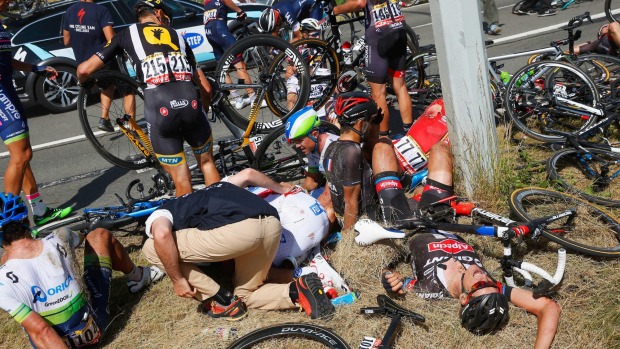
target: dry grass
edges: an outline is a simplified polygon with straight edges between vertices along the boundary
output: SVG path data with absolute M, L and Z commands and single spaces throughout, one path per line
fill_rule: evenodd
M 251 311 L 248 318 L 238 323 L 213 320 L 195 312 L 198 302 L 174 296 L 168 277 L 141 295 L 131 295 L 124 285 L 124 277 L 116 272 L 113 284 L 113 292 L 110 309 L 114 319 L 103 346 L 110 348 L 223 348 L 230 342 L 212 333 L 215 327 L 236 328 L 238 336 L 267 325 L 289 322 L 310 321 L 306 314 L 295 311 Z M 598 260 L 569 253 L 566 274 L 556 299 L 563 311 L 553 347 L 558 348 L 620 348 L 620 260 Z M 438 301 L 425 301 L 410 295 L 396 300 L 401 304 L 424 315 L 427 320 L 425 326 L 403 322 L 395 342 L 395 348 L 532 348 L 536 334 L 536 318 L 512 306 L 509 323 L 503 330 L 493 335 L 478 337 L 461 328 L 457 317 L 458 302 L 452 300 Z M 352 232 L 345 232 L 343 238 L 331 255 L 331 262 L 337 270 L 344 272 L 348 282 L 363 296 L 356 304 L 338 308 L 332 321 L 316 321 L 317 325 L 329 327 L 344 338 L 352 347 L 357 348 L 363 336 L 382 337 L 389 324 L 388 318 L 358 315 L 359 306 L 375 306 L 375 296 L 384 292 L 379 282 L 379 270 L 403 248 L 402 242 L 391 242 L 365 247 L 355 246 Z M 546 186 L 544 173 L 536 170 L 515 170 L 515 165 L 525 163 L 516 153 L 514 145 L 502 144 L 501 180 L 479 194 L 481 206 L 495 212 L 507 214 L 507 196 L 513 189 L 533 184 Z M 501 254 L 501 245 L 490 239 L 466 236 L 467 240 L 479 251 L 488 270 L 498 279 L 502 276 L 497 259 Z M 520 244 L 514 251 L 524 258 L 553 270 L 555 263 L 554 248 L 543 244 Z M 0 326 L 0 348 L 21 348 L 29 346 L 26 337 L 17 324 L 4 313 Z M 316 348 L 317 344 L 297 341 L 270 342 L 260 348 Z M 535 147 L 528 147 L 525 140 L 524 148 L 530 164 L 549 155 Z M 135 246 L 140 243 L 140 236 L 120 238 L 125 245 Z M 146 261 L 140 251 L 134 249 L 130 256 L 141 265 Z M 398 270 L 409 275 L 410 269 L 401 263 Z M 500 140 L 506 138 L 500 129 Z

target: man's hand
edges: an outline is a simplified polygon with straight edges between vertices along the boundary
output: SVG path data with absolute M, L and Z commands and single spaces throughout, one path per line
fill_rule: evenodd
M 241 11 L 237 13 L 236 19 L 241 22 L 244 22 L 247 17 L 247 14 L 243 11 Z
M 371 123 L 377 125 L 381 123 L 384 117 L 384 114 L 382 108 L 378 108 L 377 114 L 371 118 Z
M 283 192 L 283 194 L 290 192 L 295 189 L 296 186 L 290 183 L 286 182 L 281 182 L 279 183 L 282 188 Z
M 173 281 L 173 287 L 176 295 L 180 297 L 189 298 L 194 298 L 194 297 L 196 293 L 196 289 L 191 287 L 191 286 L 187 280 L 187 279 L 183 278 L 176 281 Z
M 54 68 L 50 66 L 33 66 L 33 70 L 32 71 L 38 76 L 43 76 L 50 80 L 55 80 L 58 75 L 58 73 L 55 68 Z
M 403 279 L 401 275 L 397 272 L 388 270 L 384 270 L 382 273 L 382 284 L 384 288 L 388 291 L 394 292 L 399 294 L 403 294 L 406 292 L 402 289 L 403 285 Z

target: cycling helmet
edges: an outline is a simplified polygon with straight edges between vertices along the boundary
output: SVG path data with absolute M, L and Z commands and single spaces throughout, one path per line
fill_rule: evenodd
M 2 206 L 2 211 L 0 214 L 0 245 L 2 242 L 2 227 L 6 224 L 13 221 L 19 222 L 27 219 L 28 215 L 28 210 L 26 206 L 22 201 L 20 196 L 14 196 L 10 193 L 7 195 L 0 193 L 0 203 Z
M 308 106 L 298 111 L 289 117 L 285 125 L 285 134 L 287 141 L 291 142 L 291 139 L 296 139 L 301 137 L 308 136 L 312 130 L 318 128 L 321 122 L 316 111 L 313 108 Z
M 504 325 L 508 318 L 508 302 L 506 296 L 500 293 L 492 293 L 472 298 L 463 308 L 460 314 L 462 326 L 475 334 L 480 335 L 487 334 L 494 330 L 499 328 Z
M 345 92 L 347 93 L 342 93 L 337 96 L 334 102 L 334 111 L 338 119 L 338 122 L 342 125 L 351 125 L 360 119 L 364 119 L 368 120 L 377 114 L 378 108 L 376 104 L 368 94 L 361 92 Z
M 280 21 L 280 16 L 279 11 L 272 8 L 268 8 L 263 11 L 259 19 L 258 25 L 262 32 L 272 32 L 279 23 Z
M 137 20 L 144 10 L 150 10 L 159 9 L 163 10 L 164 14 L 172 21 L 172 12 L 169 6 L 165 4 L 163 0 L 138 0 L 134 6 L 134 12 L 136 15 Z
M 320 25 L 319 21 L 313 18 L 306 18 L 301 21 L 301 30 L 312 32 L 313 31 L 319 31 L 320 29 Z

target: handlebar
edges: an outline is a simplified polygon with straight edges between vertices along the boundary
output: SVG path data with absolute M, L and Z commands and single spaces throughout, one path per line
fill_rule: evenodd
M 423 323 L 425 322 L 425 317 L 417 313 L 407 309 L 399 305 L 386 295 L 381 294 L 377 296 L 377 301 L 378 307 L 364 307 L 360 309 L 360 314 L 380 314 L 389 316 L 393 318 L 397 316 L 405 317 L 418 322 Z
M 576 16 L 569 20 L 569 21 L 567 26 L 562 29 L 567 30 L 572 30 L 577 28 L 583 24 L 583 21 L 587 19 L 590 23 L 593 23 L 592 18 L 591 20 L 590 12 L 585 12 L 584 14 Z

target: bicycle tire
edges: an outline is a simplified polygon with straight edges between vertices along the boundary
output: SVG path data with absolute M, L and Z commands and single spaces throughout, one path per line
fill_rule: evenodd
M 589 201 L 602 205 L 612 207 L 620 207 L 620 187 L 614 182 L 606 182 L 600 179 L 601 170 L 601 166 L 598 160 L 589 156 L 580 156 L 580 151 L 576 149 L 564 149 L 554 153 L 548 161 L 546 170 L 549 177 L 552 181 L 560 186 L 565 190 L 581 197 Z M 606 162 L 610 162 L 613 167 L 609 172 L 610 176 L 620 170 L 620 154 L 609 151 L 588 148 L 588 151 Z
M 616 17 L 619 15 L 614 15 L 612 12 L 612 0 L 606 0 L 604 6 L 604 10 L 607 18 L 609 22 L 618 22 L 618 19 L 620 19 L 620 17 Z M 615 2 L 618 3 L 618 1 Z
M 265 34 L 257 34 L 239 40 L 226 51 L 218 63 L 216 70 L 216 78 L 220 86 L 225 85 L 228 73 L 237 75 L 231 63 L 239 54 L 252 58 L 245 61 L 248 74 L 254 83 L 262 84 L 267 91 L 271 90 L 273 94 L 265 94 L 265 98 L 268 108 L 261 108 L 254 124 L 258 133 L 267 133 L 279 126 L 295 111 L 299 110 L 307 103 L 310 91 L 310 78 L 308 70 L 303 63 L 303 57 L 288 43 L 281 39 Z M 248 92 L 239 84 L 233 84 L 236 89 L 232 89 L 230 94 L 222 98 L 220 105 L 224 115 L 239 128 L 246 129 L 249 123 L 250 115 L 242 115 L 251 111 L 251 104 L 238 110 L 233 106 L 234 100 L 240 94 Z M 292 62 L 297 70 L 298 86 L 298 99 L 291 109 L 286 108 L 287 113 L 281 114 L 281 108 L 275 108 L 275 103 L 286 103 L 286 85 L 285 74 L 288 59 Z M 273 57 L 273 51 L 277 49 L 280 53 Z M 233 75 L 229 77 L 234 80 Z
M 14 6 L 18 6 L 17 11 L 18 12 L 9 10 L 10 11 L 0 12 L 3 16 L 18 19 L 29 17 L 37 11 L 41 5 L 41 0 L 20 0 L 15 2 Z
M 241 349 L 250 348 L 254 345 L 262 341 L 275 338 L 302 337 L 322 344 L 329 348 L 336 349 L 350 349 L 350 346 L 337 334 L 326 328 L 314 325 L 302 323 L 285 323 L 261 328 L 247 334 L 237 339 L 226 348 L 231 349 Z
M 33 229 L 37 231 L 37 237 L 41 238 L 45 237 L 50 234 L 55 230 L 59 228 L 66 227 L 73 227 L 72 231 L 73 230 L 80 230 L 83 223 L 83 228 L 87 228 L 90 224 L 88 217 L 84 215 L 77 215 L 47 224 L 40 227 L 36 227 Z M 74 227 L 78 225 L 80 227 Z
M 312 38 L 295 41 L 292 45 L 305 57 L 305 62 L 310 69 L 310 80 L 311 86 L 309 98 L 309 104 L 311 101 L 313 109 L 318 110 L 323 107 L 332 96 L 336 88 L 337 79 L 340 75 L 340 67 L 338 55 L 334 49 L 325 41 Z M 318 74 L 318 68 L 329 69 L 329 75 L 322 76 Z M 288 110 L 281 110 L 281 114 L 285 114 Z M 267 93 L 273 95 L 271 90 Z M 275 99 L 272 95 L 270 98 Z
M 522 221 L 527 221 L 560 212 L 566 209 L 573 208 L 577 209 L 577 216 L 569 228 L 562 224 L 566 221 L 558 221 L 542 231 L 541 235 L 550 240 L 570 250 L 591 256 L 613 258 L 620 258 L 620 222 L 611 214 L 605 210 L 577 197 L 552 190 L 540 188 L 523 188 L 515 191 L 511 194 L 509 205 L 512 212 Z M 560 227 L 565 230 L 564 234 L 554 233 L 553 229 Z
M 363 16 L 356 21 L 350 22 L 346 24 L 339 24 L 338 26 L 339 32 L 338 36 L 339 36 L 342 42 L 347 41 L 354 43 L 355 41 L 357 31 L 355 28 L 355 23 L 362 23 L 364 20 Z M 333 34 L 333 28 L 331 24 L 327 24 L 321 32 L 321 40 L 327 41 Z M 339 22 L 346 21 L 350 20 L 354 18 L 348 14 L 340 14 L 335 16 L 338 24 Z M 348 27 L 349 31 L 348 35 L 339 28 L 343 26 Z M 355 18 L 360 17 L 354 14 Z M 328 23 L 329 23 L 329 19 L 326 19 Z
M 145 168 L 150 165 L 143 155 L 129 139 L 120 131 L 109 132 L 99 131 L 98 124 L 101 117 L 101 105 L 100 98 L 94 98 L 100 101 L 90 106 L 89 96 L 97 95 L 109 85 L 122 86 L 120 90 L 116 87 L 109 112 L 111 122 L 124 115 L 123 98 L 119 92 L 121 89 L 123 93 L 132 93 L 135 97 L 135 114 L 136 121 L 142 128 L 146 130 L 146 121 L 144 117 L 144 97 L 142 89 L 137 81 L 122 73 L 108 70 L 94 72 L 80 89 L 78 100 L 78 112 L 83 131 L 86 137 L 100 155 L 113 165 L 132 170 Z
M 580 69 L 571 64 L 555 61 L 542 61 L 526 65 L 514 74 L 507 85 L 504 101 L 506 112 L 516 127 L 531 138 L 544 142 L 558 142 L 564 140 L 564 137 L 549 134 L 548 129 L 565 132 L 576 132 L 589 126 L 597 120 L 595 116 L 584 118 L 582 112 L 567 112 L 558 107 L 565 107 L 558 101 L 555 106 L 552 101 L 557 97 L 563 97 L 568 100 L 582 104 L 591 108 L 600 108 L 602 105 L 600 101 L 600 95 L 595 83 Z M 533 82 L 532 77 L 539 77 Z
M 278 182 L 293 182 L 305 178 L 304 170 L 306 166 L 305 156 L 296 150 L 295 146 L 287 142 L 285 135 L 284 126 L 283 126 L 271 132 L 260 144 L 255 154 L 255 161 L 252 168 L 264 173 Z M 327 132 L 339 135 L 340 131 L 337 126 L 326 121 L 322 121 L 319 127 L 323 132 Z
M 620 78 L 620 58 L 609 55 L 593 54 L 584 54 L 574 58 L 573 63 L 588 75 L 595 83 L 601 96 L 601 101 L 605 102 L 613 100 L 612 91 L 612 83 Z

